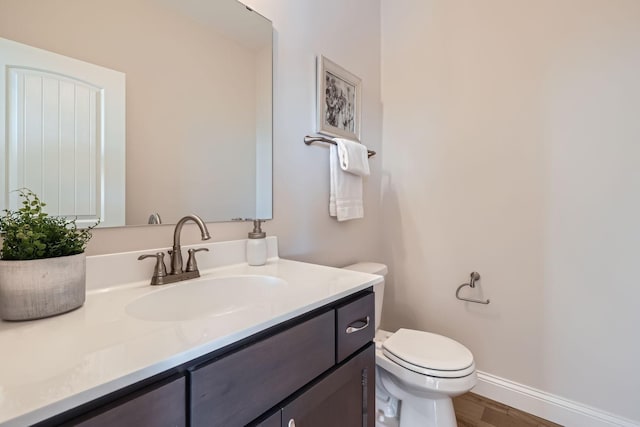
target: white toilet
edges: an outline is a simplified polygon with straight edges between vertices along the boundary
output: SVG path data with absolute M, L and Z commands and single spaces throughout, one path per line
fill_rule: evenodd
M 395 333 L 379 330 L 384 290 L 384 282 L 374 286 L 375 297 L 376 357 L 376 408 L 377 416 L 376 427 L 398 426 L 403 427 L 457 427 L 452 401 L 452 397 L 465 393 L 475 386 L 477 380 L 473 355 L 467 348 L 452 339 L 432 333 L 407 329 L 400 329 Z M 386 265 L 366 262 L 351 265 L 344 268 L 352 270 L 385 276 L 388 271 Z

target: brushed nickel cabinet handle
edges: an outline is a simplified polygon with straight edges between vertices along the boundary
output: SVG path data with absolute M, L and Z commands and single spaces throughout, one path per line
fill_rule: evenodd
M 368 315 L 366 318 L 360 319 L 351 323 L 346 329 L 346 333 L 349 334 L 357 332 L 362 330 L 368 327 L 370 322 L 370 318 Z M 361 326 L 355 326 L 355 325 L 363 323 L 365 323 Z

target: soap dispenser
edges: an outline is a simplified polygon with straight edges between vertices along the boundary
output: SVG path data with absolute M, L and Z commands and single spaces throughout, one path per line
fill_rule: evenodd
M 252 221 L 254 226 L 253 231 L 248 233 L 248 238 L 246 252 L 247 261 L 250 266 L 257 266 L 266 264 L 267 254 L 266 233 L 262 231 L 261 226 L 262 220 L 258 219 Z

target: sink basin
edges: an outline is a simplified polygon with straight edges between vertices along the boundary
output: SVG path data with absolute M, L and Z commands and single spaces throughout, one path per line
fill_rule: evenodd
M 144 320 L 161 321 L 181 321 L 204 317 L 212 317 L 223 316 L 246 310 L 251 310 L 265 307 L 273 297 L 274 293 L 283 291 L 287 284 L 284 280 L 272 276 L 250 275 L 240 275 L 209 278 L 188 282 L 179 283 L 168 288 L 159 290 L 141 297 L 135 300 L 126 306 L 126 312 L 133 317 Z

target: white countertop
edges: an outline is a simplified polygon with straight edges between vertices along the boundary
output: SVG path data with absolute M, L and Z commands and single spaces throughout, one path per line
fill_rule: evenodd
M 264 266 L 252 267 L 244 263 L 202 270 L 202 278 L 232 275 L 270 275 L 286 281 L 288 286 L 287 294 L 278 293 L 274 301 L 266 301 L 259 310 L 244 311 L 217 317 L 203 317 L 182 321 L 151 321 L 134 318 L 126 312 L 126 305 L 142 296 L 174 286 L 189 286 L 190 281 L 156 287 L 149 286 L 148 280 L 89 291 L 84 306 L 70 313 L 50 318 L 25 322 L 0 322 L 0 426 L 22 426 L 32 424 L 216 350 L 287 320 L 380 282 L 383 277 L 346 270 L 280 259 L 274 256 Z

